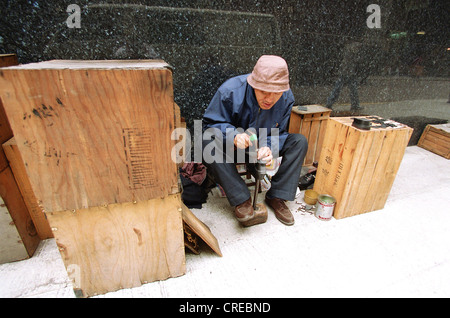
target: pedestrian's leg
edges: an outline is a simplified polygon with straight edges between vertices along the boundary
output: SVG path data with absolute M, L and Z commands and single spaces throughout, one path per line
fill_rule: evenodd
M 331 94 L 328 98 L 327 100 L 326 107 L 332 109 L 333 104 L 335 103 L 338 98 L 343 87 L 343 78 L 341 77 L 339 77 L 335 83 L 333 90 Z
M 358 110 L 363 108 L 361 106 L 360 108 L 359 102 L 358 85 L 356 76 L 355 76 L 351 78 L 350 77 L 348 85 L 350 93 L 351 103 L 351 109 L 354 110 Z

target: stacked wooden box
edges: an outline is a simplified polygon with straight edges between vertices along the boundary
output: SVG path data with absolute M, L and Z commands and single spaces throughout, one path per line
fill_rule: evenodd
M 420 138 L 417 145 L 422 148 L 426 149 L 447 159 L 450 159 L 450 124 L 430 125 L 427 125 Z
M 142 60 L 138 61 L 50 61 L 0 69 L 0 93 L 33 191 L 40 208 L 45 211 L 69 275 L 73 280 L 75 292 L 82 296 L 90 296 L 185 274 L 185 265 L 181 201 L 177 165 L 171 159 L 171 150 L 174 144 L 170 137 L 175 125 L 176 110 L 173 98 L 172 75 L 170 67 L 162 61 Z
M 382 209 L 386 202 L 412 132 L 412 129 L 402 124 L 391 122 L 396 127 L 383 127 L 374 125 L 369 131 L 353 127 L 353 117 L 331 117 L 328 121 L 314 186 L 314 190 L 321 194 L 327 194 L 333 196 L 336 200 L 334 211 L 334 217 L 338 219 L 376 210 Z M 366 119 L 373 116 L 359 116 Z
M 308 142 L 308 150 L 305 156 L 303 165 L 307 166 L 311 166 L 314 162 L 319 160 L 326 129 L 326 123 L 332 111 L 331 109 L 318 105 L 308 105 L 304 106 L 294 106 L 292 109 L 289 125 L 289 133 L 299 133 L 305 136 Z

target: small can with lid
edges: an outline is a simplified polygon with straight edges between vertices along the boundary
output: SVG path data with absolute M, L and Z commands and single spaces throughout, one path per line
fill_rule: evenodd
M 335 198 L 331 196 L 326 194 L 321 194 L 323 195 L 319 195 L 317 200 L 316 207 L 315 216 L 319 219 L 324 221 L 328 221 L 331 220 L 333 214 L 334 208 L 336 202 Z

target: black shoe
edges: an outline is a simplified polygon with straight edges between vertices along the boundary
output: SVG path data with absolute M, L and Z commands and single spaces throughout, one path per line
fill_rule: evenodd
M 316 171 L 315 171 L 308 173 L 300 177 L 298 186 L 301 191 L 304 190 L 305 190 L 313 184 L 314 184 L 315 179 L 316 175 Z

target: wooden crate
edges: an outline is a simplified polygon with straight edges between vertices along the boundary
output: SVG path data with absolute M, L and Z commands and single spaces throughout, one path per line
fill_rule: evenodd
M 36 197 L 46 212 L 70 210 L 161 197 L 178 192 L 178 171 L 170 155 L 174 142 L 170 138 L 174 125 L 174 110 L 172 73 L 168 65 L 161 61 L 144 60 L 140 61 L 51 61 L 17 66 L 0 69 L 0 94 L 20 152 Z
M 177 164 L 171 160 L 171 151 L 176 142 L 170 136 L 177 122 L 176 106 L 173 100 L 172 71 L 165 62 L 152 60 L 123 61 L 50 61 L 0 69 L 0 93 L 28 179 L 39 206 L 46 214 L 68 273 L 74 280 L 75 291 L 81 296 L 90 296 L 184 274 L 185 266 L 181 200 Z
M 58 212 L 48 212 L 47 216 L 54 233 L 56 242 L 77 296 L 86 297 L 122 289 L 140 286 L 145 283 L 179 276 L 185 274 L 185 261 L 184 242 L 182 224 L 182 204 L 180 195 L 176 194 L 160 199 L 108 205 L 81 210 Z
M 412 129 L 403 124 L 395 123 L 396 127 L 376 128 L 369 130 L 363 130 L 352 127 L 353 117 L 333 117 L 328 120 L 322 153 L 320 158 L 314 186 L 314 190 L 321 194 L 329 194 L 337 200 L 334 210 L 334 218 L 339 219 L 383 208 L 389 194 L 410 137 L 412 133 Z
M 299 110 L 298 106 L 294 106 L 291 113 L 289 128 L 289 133 L 299 133 L 305 136 L 308 142 L 308 150 L 305 157 L 304 164 L 306 166 L 312 165 L 314 161 L 318 161 L 319 160 L 326 128 L 326 121 L 329 117 L 332 110 L 328 108 L 318 105 L 307 105 L 307 110 Z
M 437 154 L 447 159 L 450 159 L 450 124 L 432 125 L 431 124 L 426 126 L 418 142 L 418 146 L 425 149 Z

